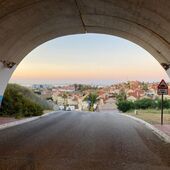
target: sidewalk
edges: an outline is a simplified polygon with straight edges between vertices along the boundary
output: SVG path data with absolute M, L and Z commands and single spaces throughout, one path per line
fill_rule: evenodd
M 14 122 L 14 121 L 18 121 L 18 119 L 6 117 L 0 117 L 0 125 L 7 123 Z
M 15 117 L 0 117 L 0 125 L 2 125 L 14 122 L 19 122 L 27 120 L 31 120 L 37 118 L 47 116 L 54 113 L 53 111 L 49 110 L 45 110 L 43 115 L 40 116 L 28 117 L 23 118 L 25 117 L 18 119 L 13 118 Z
M 168 135 L 169 137 L 170 135 L 170 125 L 164 124 L 166 125 L 154 125 L 158 130 L 162 131 Z
M 55 113 L 57 113 L 57 111 L 52 111 L 54 112 L 49 112 L 44 114 L 40 116 L 37 116 L 25 118 L 18 119 L 5 117 L 0 117 L 0 130 L 11 127 L 25 123 L 39 119 L 43 117 L 45 117 Z

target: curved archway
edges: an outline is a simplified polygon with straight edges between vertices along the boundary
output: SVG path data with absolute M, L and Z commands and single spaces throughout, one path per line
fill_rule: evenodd
M 64 35 L 83 33 L 103 33 L 118 36 L 129 40 L 139 45 L 144 48 L 155 57 L 162 66 L 166 69 L 168 74 L 170 75 L 169 65 L 170 63 L 170 59 L 169 55 L 170 51 L 170 14 L 169 10 L 170 6 L 170 1 L 166 0 L 152 0 L 148 1 L 138 0 L 123 0 L 118 2 L 117 0 L 96 0 L 92 1 L 88 0 L 31 0 L 28 2 L 24 0 L 15 0 L 11 2 L 10 0 L 5 0 L 0 3 L 0 43 L 2 44 L 0 48 L 0 76 L 1 80 L 0 89 L 0 99 L 1 99 L 7 84 L 12 73 L 23 58 L 36 47 L 47 41 Z

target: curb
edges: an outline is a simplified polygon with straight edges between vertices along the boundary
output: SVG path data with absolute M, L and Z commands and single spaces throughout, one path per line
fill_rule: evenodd
M 148 128 L 152 130 L 154 134 L 155 134 L 162 140 L 167 143 L 170 143 L 170 136 L 169 136 L 152 125 L 145 121 L 141 119 L 137 118 L 133 116 L 122 113 L 119 113 L 122 115 L 130 118 L 138 122 L 143 124 L 144 125 Z
M 40 116 L 29 118 L 23 119 L 25 120 L 20 120 L 8 123 L 7 123 L 0 125 L 0 130 L 1 130 L 15 126 L 23 124 L 29 122 L 39 119 L 43 117 L 49 116 L 50 115 L 56 113 L 56 111 L 54 111 L 52 112 L 46 113 Z

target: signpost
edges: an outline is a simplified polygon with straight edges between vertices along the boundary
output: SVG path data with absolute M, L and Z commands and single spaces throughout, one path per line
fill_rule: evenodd
M 163 95 L 168 95 L 168 86 L 164 80 L 161 80 L 161 81 L 158 86 L 157 91 L 158 95 L 161 95 L 161 125 L 163 125 Z

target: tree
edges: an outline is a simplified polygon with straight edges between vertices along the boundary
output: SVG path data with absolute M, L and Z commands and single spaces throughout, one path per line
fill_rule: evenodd
M 119 94 L 118 94 L 116 98 L 118 102 L 119 101 L 123 101 L 127 99 L 127 98 L 126 94 L 124 90 L 121 90 Z
M 84 99 L 89 102 L 89 111 L 94 111 L 94 105 L 97 101 L 98 95 L 95 93 L 91 93 Z
M 65 92 L 62 96 L 64 100 L 64 109 L 65 111 L 68 104 L 67 97 L 68 99 L 68 94 L 66 93 Z
M 142 83 L 142 90 L 147 91 L 148 90 L 148 86 L 147 83 L 143 82 Z
M 83 92 L 83 91 L 91 89 L 95 90 L 98 88 L 93 86 L 81 84 L 74 84 L 75 90 L 75 91 L 79 91 Z

